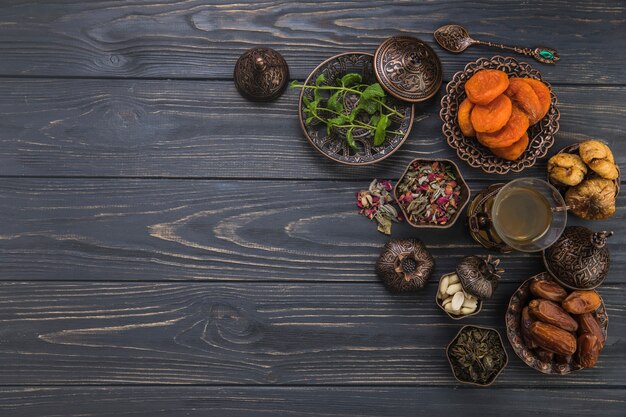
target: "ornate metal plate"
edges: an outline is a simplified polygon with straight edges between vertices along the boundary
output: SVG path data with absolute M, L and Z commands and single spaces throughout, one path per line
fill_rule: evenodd
M 583 368 L 573 362 L 562 364 L 553 361 L 549 363 L 541 361 L 532 350 L 526 346 L 521 335 L 520 322 L 522 310 L 527 304 L 532 295 L 530 292 L 530 284 L 535 277 L 541 280 L 553 281 L 553 279 L 547 272 L 543 272 L 527 280 L 515 291 L 510 300 L 508 308 L 505 315 L 505 320 L 508 339 L 513 349 L 519 358 L 530 367 L 546 374 L 558 374 L 563 375 Z M 605 306 L 603 301 L 594 314 L 606 338 L 608 330 L 608 317 Z
M 473 74 L 482 69 L 499 69 L 513 76 L 539 79 L 545 83 L 542 78 L 540 72 L 527 63 L 518 61 L 510 57 L 496 56 L 490 59 L 481 58 L 466 65 L 464 70 L 456 73 L 446 87 L 446 95 L 442 98 L 440 116 L 443 122 L 442 132 L 448 143 L 456 152 L 459 157 L 473 167 L 479 167 L 488 173 L 504 174 L 510 171 L 519 172 L 535 164 L 538 159 L 544 157 L 549 149 L 554 143 L 555 135 L 560 127 L 558 122 L 560 114 L 556 106 L 557 99 L 550 85 L 546 83 L 551 92 L 551 105 L 545 117 L 539 122 L 528 129 L 529 145 L 521 157 L 515 161 L 508 161 L 494 155 L 485 147 L 473 138 L 464 138 L 458 125 L 458 108 L 460 104 L 466 97 L 464 89 L 465 83 Z
M 389 97 L 387 103 L 395 108 L 404 115 L 403 119 L 392 117 L 392 124 L 388 129 L 407 133 L 390 135 L 389 134 L 382 146 L 373 147 L 373 138 L 368 129 L 355 129 L 352 134 L 360 150 L 355 151 L 348 146 L 345 137 L 345 129 L 332 129 L 330 135 L 327 135 L 326 128 L 322 123 L 313 121 L 309 126 L 305 124 L 303 97 L 313 100 L 313 90 L 304 88 L 300 94 L 299 105 L 299 113 L 300 123 L 305 135 L 314 148 L 327 157 L 337 162 L 349 165 L 367 165 L 382 161 L 393 153 L 404 143 L 410 132 L 413 123 L 414 109 L 412 104 Z M 313 85 L 316 79 L 320 74 L 324 74 L 328 84 L 334 85 L 336 79 L 340 78 L 345 74 L 354 72 L 362 75 L 364 83 L 377 83 L 373 67 L 373 54 L 352 52 L 338 55 L 323 62 L 311 72 L 305 82 L 306 85 Z M 346 108 L 357 103 L 346 103 Z
M 432 97 L 438 92 L 442 82 L 442 69 L 440 61 L 433 49 L 426 43 L 416 38 L 408 36 L 395 36 L 386 39 L 378 48 L 375 53 L 374 64 L 377 78 L 384 89 L 395 97 L 413 103 L 422 102 Z

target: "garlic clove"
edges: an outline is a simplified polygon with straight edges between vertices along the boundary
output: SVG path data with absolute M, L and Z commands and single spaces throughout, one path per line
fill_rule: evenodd
M 457 274 L 455 273 L 456 274 L 449 275 L 448 278 L 448 283 L 449 285 L 454 284 L 459 282 L 459 278 Z
M 464 307 L 460 309 L 461 314 L 466 315 L 466 314 L 470 314 L 476 311 L 476 308 L 474 308 Z
M 442 306 L 444 307 L 452 301 L 453 297 L 451 296 L 450 296 L 446 298 L 442 301 Z
M 463 288 L 461 284 L 460 283 L 456 283 L 456 284 L 451 285 L 447 288 L 446 293 L 450 295 L 453 295 L 463 290 Z
M 477 300 L 471 300 L 466 297 L 462 305 L 463 308 L 471 308 L 476 309 L 478 304 Z
M 447 312 L 457 315 L 460 314 L 460 310 L 456 310 L 452 308 L 452 303 L 448 303 L 444 308 Z
M 454 294 L 451 304 L 453 310 L 460 310 L 463 304 L 464 300 L 464 295 L 462 291 L 461 291 Z
M 448 288 L 449 284 L 449 278 L 447 277 L 443 277 L 440 282 L 438 292 L 442 297 L 445 296 L 447 288 Z

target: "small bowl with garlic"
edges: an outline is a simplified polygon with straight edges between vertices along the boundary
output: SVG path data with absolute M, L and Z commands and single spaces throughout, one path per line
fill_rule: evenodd
M 499 267 L 499 260 L 491 257 L 466 256 L 461 261 L 454 272 L 444 274 L 440 279 L 436 297 L 436 304 L 450 317 L 456 320 L 475 315 L 481 311 L 483 300 L 491 297 L 503 272 Z

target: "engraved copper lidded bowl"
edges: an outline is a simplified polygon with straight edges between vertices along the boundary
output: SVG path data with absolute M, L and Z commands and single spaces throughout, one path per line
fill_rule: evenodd
M 413 104 L 399 100 L 393 97 L 387 97 L 386 104 L 395 108 L 399 113 L 404 114 L 402 118 L 394 116 L 390 118 L 392 122 L 388 129 L 402 133 L 388 134 L 384 143 L 380 146 L 373 146 L 373 136 L 368 129 L 353 129 L 353 137 L 358 147 L 357 152 L 349 147 L 346 140 L 346 129 L 333 127 L 328 135 L 325 125 L 321 122 L 314 120 L 309 124 L 304 123 L 306 119 L 303 98 L 313 101 L 313 89 L 302 88 L 299 99 L 299 118 L 302 129 L 307 139 L 316 150 L 328 158 L 340 163 L 348 165 L 368 165 L 382 161 L 398 150 L 408 137 L 413 123 L 414 111 Z M 331 57 L 314 69 L 305 81 L 304 85 L 314 85 L 315 81 L 319 75 L 324 74 L 327 85 L 335 85 L 336 81 L 348 73 L 360 73 L 364 83 L 372 84 L 377 82 L 373 65 L 373 55 L 368 53 L 354 52 L 348 52 Z M 358 104 L 358 97 L 347 95 L 343 105 L 350 110 Z M 362 111 L 357 118 L 369 118 Z
M 459 158 L 467 162 L 470 166 L 483 169 L 486 173 L 503 174 L 510 172 L 519 172 L 534 165 L 538 159 L 544 157 L 549 149 L 554 143 L 555 135 L 559 129 L 559 121 L 560 114 L 557 108 L 557 99 L 551 86 L 543 80 L 540 72 L 525 62 L 519 62 L 511 57 L 495 56 L 490 59 L 482 58 L 467 64 L 464 70 L 456 73 L 446 87 L 446 95 L 442 98 L 440 116 L 443 122 L 442 131 L 449 146 L 455 150 Z M 462 135 L 458 122 L 458 112 L 459 106 L 466 96 L 464 88 L 466 81 L 475 73 L 484 69 L 496 69 L 504 71 L 511 77 L 533 78 L 540 80 L 546 84 L 550 90 L 551 102 L 548 112 L 542 120 L 528 129 L 529 144 L 521 157 L 514 161 L 508 161 L 498 157 L 473 138 L 467 138 Z
M 505 315 L 505 320 L 507 336 L 514 351 L 517 355 L 525 364 L 534 369 L 545 374 L 552 374 L 563 375 L 577 370 L 584 369 L 574 361 L 570 361 L 566 363 L 560 363 L 556 360 L 549 362 L 542 361 L 524 342 L 521 331 L 521 326 L 520 321 L 523 308 L 527 305 L 532 295 L 530 291 L 530 285 L 535 278 L 541 280 L 553 281 L 553 279 L 546 271 L 526 280 L 522 284 L 512 295 Z M 608 317 L 605 306 L 603 300 L 596 311 L 592 313 L 596 318 L 605 337 L 607 337 L 608 327 Z

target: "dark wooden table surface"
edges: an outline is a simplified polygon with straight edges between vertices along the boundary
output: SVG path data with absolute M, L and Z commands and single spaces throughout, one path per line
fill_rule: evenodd
M 354 195 L 375 177 L 397 179 L 409 160 L 424 155 L 457 160 L 474 193 L 491 183 L 524 176 L 545 177 L 546 160 L 520 174 L 492 177 L 460 161 L 442 139 L 438 97 L 418 106 L 413 131 L 401 150 L 381 164 L 365 168 L 344 167 L 325 159 L 310 147 L 300 131 L 293 90 L 271 104 L 253 104 L 238 96 L 232 80 L 233 63 L 244 50 L 257 45 L 271 46 L 285 55 L 293 78 L 301 80 L 322 60 L 343 51 L 372 51 L 388 35 L 409 34 L 429 42 L 441 57 L 446 81 L 469 61 L 499 52 L 477 47 L 455 56 L 436 46 L 431 33 L 443 23 L 462 23 L 478 38 L 526 46 L 547 45 L 559 50 L 562 60 L 555 66 L 537 65 L 558 94 L 561 127 L 550 155 L 565 145 L 591 137 L 609 142 L 622 168 L 626 167 L 626 14 L 624 1 L 435 1 L 431 2 L 339 1 L 286 2 L 160 1 L 4 1 L 0 2 L 0 416 L 416 416 L 504 416 L 542 411 L 554 415 L 626 416 L 626 258 L 626 197 L 620 195 L 616 215 L 606 222 L 570 222 L 613 231 L 611 272 L 602 290 L 610 318 L 608 342 L 597 368 L 559 377 L 542 375 L 523 364 L 508 346 L 509 365 L 490 389 L 459 386 L 450 372 L 443 348 L 463 324 L 474 323 L 504 329 L 504 312 L 511 294 L 523 280 L 543 270 L 539 255 L 515 253 L 501 256 L 507 271 L 498 290 L 479 315 L 456 323 L 434 306 L 435 278 L 423 292 L 412 295 L 390 295 L 372 269 L 385 237 L 355 211 Z M 434 278 L 452 269 L 463 255 L 488 253 L 471 240 L 462 221 L 447 231 L 419 231 L 403 225 L 394 228 L 394 236 L 417 236 L 427 244 L 437 261 Z

